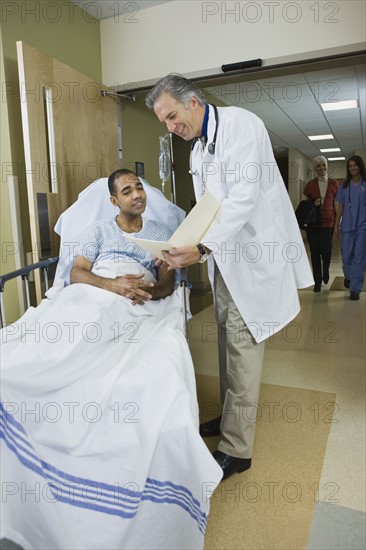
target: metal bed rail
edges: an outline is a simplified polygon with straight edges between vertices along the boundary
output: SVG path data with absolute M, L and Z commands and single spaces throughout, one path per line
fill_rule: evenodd
M 187 294 L 187 289 L 190 290 L 191 288 L 191 284 L 190 284 L 185 280 L 180 281 L 180 285 L 183 289 L 183 310 L 185 319 L 184 322 L 184 334 L 188 343 L 189 343 L 189 333 L 188 320 L 188 316 L 189 304 Z
M 49 288 L 48 279 L 48 273 L 50 266 L 59 260 L 59 255 L 42 260 L 38 262 L 0 276 L 0 328 L 6 327 L 6 321 L 3 296 L 5 284 L 8 281 L 20 277 L 22 278 L 24 285 L 26 304 L 26 310 L 30 305 L 29 278 L 31 273 L 37 269 L 41 269 L 43 273 L 45 288 L 45 292 L 47 292 Z M 188 310 L 189 308 L 186 290 L 191 288 L 191 284 L 187 283 L 185 270 L 180 270 L 184 276 L 180 282 L 180 285 L 183 289 L 183 309 L 185 317 L 184 328 L 185 337 L 189 342 L 188 317 Z
M 21 277 L 24 283 L 26 306 L 27 309 L 30 305 L 29 278 L 31 273 L 40 268 L 43 272 L 45 291 L 47 291 L 49 287 L 48 282 L 48 272 L 50 266 L 58 261 L 59 256 L 54 256 L 16 270 L 0 276 L 0 327 L 3 328 L 6 324 L 3 295 L 4 291 L 5 283 L 10 280 Z

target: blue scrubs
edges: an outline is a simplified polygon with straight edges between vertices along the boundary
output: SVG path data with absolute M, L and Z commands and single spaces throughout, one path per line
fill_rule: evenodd
M 341 249 L 343 268 L 345 278 L 350 280 L 350 291 L 360 293 L 363 287 L 366 264 L 366 182 L 363 181 L 356 185 L 351 182 L 346 188 L 340 186 L 334 201 L 343 205 L 343 212 L 341 224 Z

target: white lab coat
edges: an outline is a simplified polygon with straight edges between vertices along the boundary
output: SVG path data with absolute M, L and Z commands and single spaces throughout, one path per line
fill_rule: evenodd
M 200 198 L 205 186 L 221 203 L 218 215 L 201 242 L 214 252 L 209 259 L 209 273 L 211 284 L 213 283 L 213 261 L 214 257 L 230 293 L 250 331 L 257 342 L 262 341 L 280 330 L 299 314 L 300 307 L 297 290 L 314 284 L 308 259 L 290 200 L 276 163 L 267 131 L 259 117 L 245 110 L 235 107 L 218 108 L 218 129 L 215 154 L 210 154 L 208 145 L 213 141 L 215 126 L 214 109 L 210 106 L 207 144 L 203 152 L 199 140 L 194 147 L 191 156 L 191 168 L 196 197 Z

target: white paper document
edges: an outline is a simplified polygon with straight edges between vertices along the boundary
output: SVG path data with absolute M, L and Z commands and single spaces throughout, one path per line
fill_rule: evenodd
M 158 241 L 135 238 L 124 235 L 127 239 L 137 244 L 149 252 L 154 256 L 163 260 L 162 250 L 169 250 L 175 247 L 194 245 L 200 243 L 203 237 L 208 230 L 218 211 L 220 202 L 207 190 L 201 198 L 180 225 L 168 241 Z

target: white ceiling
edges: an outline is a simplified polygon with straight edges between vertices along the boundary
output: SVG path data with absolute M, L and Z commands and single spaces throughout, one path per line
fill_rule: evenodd
M 123 19 L 123 17 L 136 16 L 139 11 L 151 7 L 166 3 L 173 0 L 109 0 L 89 1 L 91 0 L 70 0 L 83 9 L 91 16 L 101 20 L 106 18 L 113 17 Z
M 296 68 L 285 76 L 264 77 L 260 73 L 257 79 L 250 75 L 236 78 L 235 82 L 229 77 L 218 80 L 213 84 L 203 83 L 203 89 L 226 104 L 240 106 L 257 114 L 264 122 L 269 132 L 274 149 L 280 153 L 282 148 L 297 148 L 309 158 L 319 155 L 319 148 L 341 147 L 341 153 L 325 153 L 328 158 L 332 156 L 350 156 L 357 149 L 366 149 L 366 87 L 365 64 L 347 64 L 343 61 L 338 66 L 333 63 L 320 70 L 309 70 L 300 73 Z M 86 6 L 89 14 L 100 19 L 117 15 L 124 16 L 129 13 L 175 0 L 138 0 L 133 2 L 120 0 L 103 0 L 90 2 L 89 0 L 72 0 L 81 7 Z M 320 105 L 321 102 L 339 101 L 348 99 L 358 99 L 358 109 L 324 112 Z M 334 140 L 311 142 L 307 136 L 317 134 L 334 134 Z
M 305 72 L 269 78 L 264 78 L 220 85 L 204 85 L 203 89 L 226 104 L 240 106 L 258 115 L 263 121 L 269 133 L 274 148 L 297 148 L 310 159 L 319 154 L 319 149 L 339 147 L 341 152 L 324 154 L 327 158 L 332 157 L 349 156 L 357 149 L 366 148 L 366 88 L 365 63 L 329 69 Z M 323 112 L 320 102 L 334 102 L 356 98 L 359 104 L 357 109 Z M 308 135 L 323 135 L 332 133 L 335 139 L 315 142 L 308 139 Z

